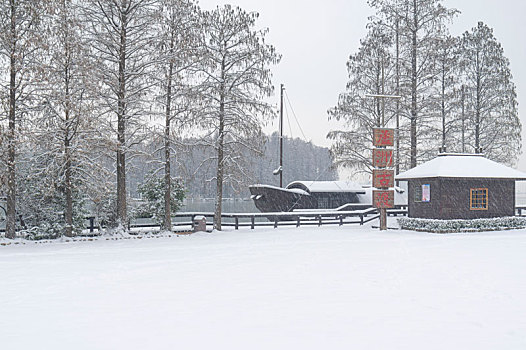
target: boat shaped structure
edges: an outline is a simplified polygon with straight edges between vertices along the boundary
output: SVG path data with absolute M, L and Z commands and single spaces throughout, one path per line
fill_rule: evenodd
M 368 186 L 363 186 L 351 181 L 294 181 L 284 188 L 261 184 L 249 186 L 251 194 L 251 198 L 254 202 L 256 207 L 263 213 L 270 212 L 288 212 L 296 210 L 355 210 L 369 208 L 372 204 L 372 189 Z M 395 206 L 402 206 L 407 205 L 407 198 L 403 189 L 399 188 L 395 188 Z

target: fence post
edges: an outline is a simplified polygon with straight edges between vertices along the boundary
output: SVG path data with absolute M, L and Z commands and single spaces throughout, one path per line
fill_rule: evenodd
M 277 228 L 278 226 L 278 218 L 276 215 L 275 217 L 274 220 L 275 218 L 274 224 L 274 228 Z
M 255 227 L 255 217 L 253 216 L 251 216 L 251 229 L 254 229 Z
M 239 228 L 239 219 L 236 215 L 235 217 L 235 229 L 238 230 Z
M 342 226 L 343 224 L 343 215 L 340 215 L 339 218 L 339 225 Z
M 322 219 L 321 215 L 318 215 L 318 226 L 321 226 L 322 224 Z
M 95 217 L 89 217 L 90 225 L 89 229 L 91 234 L 92 233 L 94 232 L 94 221 Z
M 364 214 L 362 213 L 360 213 L 360 225 L 363 225 L 364 223 Z
M 300 218 L 298 215 L 296 218 L 297 222 L 296 223 L 296 227 L 300 227 Z

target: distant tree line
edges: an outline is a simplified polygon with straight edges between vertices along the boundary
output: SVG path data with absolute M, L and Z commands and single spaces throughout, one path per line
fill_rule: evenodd
M 214 198 L 216 192 L 214 154 L 212 148 L 195 146 L 198 140 L 179 140 L 172 163 L 172 173 L 179 174 L 187 193 L 187 198 Z M 328 148 L 317 146 L 298 138 L 292 138 L 284 137 L 284 184 L 299 180 L 336 180 L 338 176 Z M 247 198 L 251 195 L 247 187 L 252 184 L 265 184 L 279 186 L 279 177 L 272 174 L 273 170 L 279 167 L 279 135 L 275 133 L 265 137 L 262 155 L 249 163 L 245 175 L 241 177 L 230 176 L 224 187 L 224 197 L 229 198 Z M 161 139 L 147 142 L 141 145 L 141 154 L 130 161 L 130 167 L 131 171 L 128 179 L 130 188 L 130 196 L 135 197 L 139 196 L 138 188 L 147 174 L 158 169 L 155 152 L 161 148 Z
M 460 11 L 444 7 L 441 0 L 368 0 L 369 5 L 377 12 L 369 19 L 367 36 L 361 40 L 359 50 L 351 55 L 347 63 L 349 78 L 345 91 L 339 97 L 337 105 L 329 110 L 329 118 L 345 121 L 345 129 L 330 132 L 328 137 L 334 141 L 332 149 L 337 163 L 358 172 L 370 172 L 372 168 L 371 160 L 373 127 L 391 127 L 397 129 L 395 160 L 396 172 L 414 167 L 418 164 L 435 156 L 439 151 L 473 153 L 483 153 L 489 158 L 512 166 L 516 163 L 521 151 L 521 124 L 518 116 L 516 92 L 511 73 L 509 60 L 505 57 L 503 48 L 488 25 L 480 22 L 472 29 L 457 37 L 450 35 L 447 26 Z M 402 98 L 374 98 L 366 95 L 394 95 Z
M 207 179 L 214 182 L 216 206 L 215 228 L 221 229 L 221 205 L 225 183 L 241 181 L 252 159 L 260 154 L 265 140 L 261 126 L 275 116 L 276 112 L 266 100 L 273 92 L 270 68 L 280 62 L 280 56 L 265 39 L 268 30 L 256 27 L 258 14 L 227 5 L 203 12 L 194 0 L 0 0 L 0 144 L 3 162 L 1 189 L 6 201 L 6 237 L 13 238 L 21 215 L 27 226 L 70 236 L 81 230 L 86 201 L 91 202 L 98 217 L 112 223 L 116 232 L 126 233 L 130 210 L 128 203 L 129 181 L 135 170 L 129 163 L 145 155 L 147 141 L 160 140 L 148 155 L 158 157 L 154 174 L 162 179 L 164 193 L 163 208 L 155 207 L 164 229 L 171 230 L 172 197 L 174 176 L 172 161 L 180 160 L 175 152 L 183 139 L 194 143 L 181 145 L 192 151 L 207 149 L 206 157 L 214 161 Z M 149 178 L 151 193 L 158 193 L 159 182 Z M 194 164 L 182 164 L 190 170 Z

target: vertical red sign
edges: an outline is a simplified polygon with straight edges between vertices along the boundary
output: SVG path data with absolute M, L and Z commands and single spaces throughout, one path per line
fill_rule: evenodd
M 374 128 L 373 131 L 373 145 L 376 147 L 393 146 L 394 144 L 394 129 L 386 128 Z
M 373 172 L 373 187 L 381 189 L 387 188 L 394 187 L 394 170 L 386 170 L 374 169 Z
M 390 167 L 393 165 L 393 150 L 391 149 L 373 149 L 373 166 L 377 168 L 381 168 Z
M 394 191 L 392 190 L 373 190 L 373 204 L 375 208 L 384 209 L 394 208 Z

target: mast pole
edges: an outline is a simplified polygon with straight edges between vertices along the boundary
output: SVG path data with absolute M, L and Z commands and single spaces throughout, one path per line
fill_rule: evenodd
M 280 145 L 279 143 L 280 149 L 280 168 L 279 166 L 280 172 L 280 186 L 282 189 L 283 185 L 283 98 L 284 86 L 285 85 L 281 84 L 280 115 L 280 127 L 279 125 L 280 131 Z

